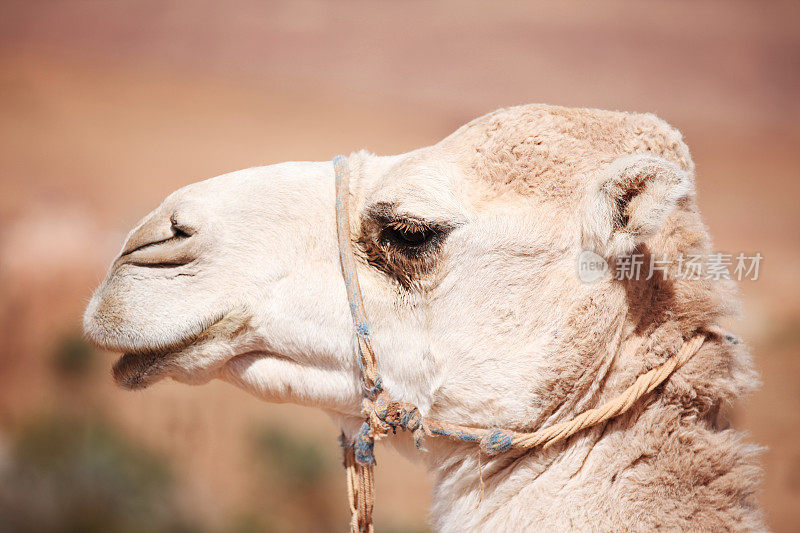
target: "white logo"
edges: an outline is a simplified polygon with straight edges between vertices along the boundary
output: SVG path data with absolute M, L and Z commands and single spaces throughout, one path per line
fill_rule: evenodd
M 607 261 L 601 256 L 589 250 L 584 250 L 578 255 L 577 268 L 577 272 L 579 279 L 585 283 L 592 283 L 602 278 L 609 269 Z

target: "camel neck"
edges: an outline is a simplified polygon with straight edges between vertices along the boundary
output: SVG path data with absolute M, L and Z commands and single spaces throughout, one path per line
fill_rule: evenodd
M 519 509 L 523 507 L 532 527 L 557 526 L 559 513 L 554 514 L 560 494 L 567 490 L 575 476 L 579 475 L 603 437 L 604 427 L 597 427 L 586 431 L 565 443 L 557 444 L 546 450 L 536 449 L 510 452 L 494 457 L 479 455 L 474 447 L 461 445 L 454 446 L 445 451 L 438 446 L 431 450 L 435 457 L 430 458 L 429 465 L 435 479 L 433 494 L 433 514 L 438 531 L 454 530 L 451 524 L 462 524 L 464 530 L 507 530 Z
M 474 448 L 461 445 L 432 449 L 429 466 L 435 478 L 432 510 L 434 525 L 439 531 L 576 530 L 650 530 L 659 527 L 680 530 L 727 528 L 757 530 L 764 525 L 752 492 L 760 471 L 755 465 L 757 450 L 743 444 L 733 431 L 717 429 L 710 418 L 693 416 L 684 408 L 657 400 L 619 418 L 590 429 L 546 450 L 537 449 L 480 459 Z

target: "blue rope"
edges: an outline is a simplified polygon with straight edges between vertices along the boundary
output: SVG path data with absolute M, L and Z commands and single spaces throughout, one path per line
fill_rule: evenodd
M 513 441 L 513 436 L 510 432 L 496 429 L 482 439 L 481 440 L 481 448 L 488 454 L 494 454 L 504 452 L 511 448 Z
M 356 436 L 353 444 L 355 451 L 355 458 L 358 463 L 364 465 L 375 465 L 374 448 L 374 439 L 369 422 L 365 421 L 362 424 Z

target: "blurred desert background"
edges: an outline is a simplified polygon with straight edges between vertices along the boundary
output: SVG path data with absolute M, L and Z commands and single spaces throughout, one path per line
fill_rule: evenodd
M 166 381 L 140 393 L 123 392 L 112 384 L 109 371 L 115 355 L 95 351 L 80 337 L 81 310 L 134 223 L 178 186 L 233 170 L 288 160 L 321 160 L 360 148 L 387 155 L 431 144 L 471 118 L 503 106 L 531 102 L 655 112 L 683 131 L 696 163 L 700 205 L 719 251 L 763 254 L 759 280 L 742 282 L 743 316 L 730 327 L 750 345 L 764 382 L 760 391 L 736 406 L 732 423 L 765 446 L 762 502 L 774 531 L 796 531 L 800 511 L 800 208 L 800 4 L 765 2 L 623 2 L 579 3 L 397 2 L 27 1 L 5 0 L 0 5 L 0 531 L 343 531 L 347 520 L 344 479 L 336 439 L 339 429 L 324 415 L 311 409 L 262 403 L 221 382 L 195 388 Z M 376 521 L 379 531 L 426 531 L 430 482 L 419 468 L 384 446 L 379 451 Z

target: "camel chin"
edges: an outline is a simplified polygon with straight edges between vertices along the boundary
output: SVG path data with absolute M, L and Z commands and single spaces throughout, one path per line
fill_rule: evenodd
M 112 375 L 115 382 L 124 389 L 131 390 L 143 389 L 148 387 L 163 378 L 163 368 L 165 363 L 169 361 L 170 354 L 155 352 L 148 353 L 125 353 L 117 360 L 112 369 Z

